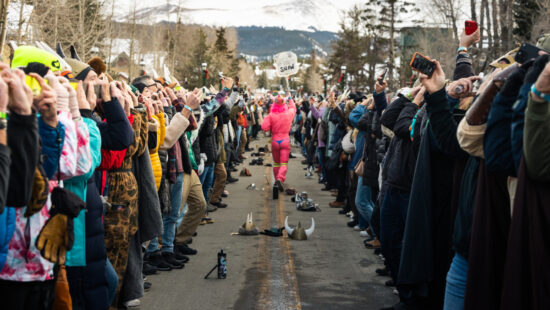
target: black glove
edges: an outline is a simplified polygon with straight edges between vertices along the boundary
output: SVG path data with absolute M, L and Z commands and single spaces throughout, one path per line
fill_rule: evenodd
M 526 77 L 525 75 L 524 83 L 528 84 L 532 84 L 535 83 L 538 77 L 543 70 L 550 58 L 550 55 L 546 54 L 541 56 L 540 56 L 536 59 L 531 67 L 527 72 Z
M 525 64 L 520 67 L 517 67 L 514 71 L 506 80 L 500 92 L 502 96 L 509 97 L 517 97 L 524 80 L 527 72 L 527 68 L 531 66 L 533 62 L 526 62 L 527 67 L 526 69 Z

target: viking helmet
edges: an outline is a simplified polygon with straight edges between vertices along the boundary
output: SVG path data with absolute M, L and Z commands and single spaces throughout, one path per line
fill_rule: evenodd
M 288 235 L 291 239 L 298 240 L 307 240 L 309 236 L 310 237 L 313 232 L 315 228 L 315 222 L 313 218 L 312 219 L 312 224 L 310 228 L 305 230 L 302 226 L 301 228 L 301 223 L 299 222 L 297 227 L 293 228 L 291 228 L 288 224 L 288 215 L 285 219 L 285 231 L 286 229 Z
M 248 216 L 247 217 L 246 221 L 239 229 L 239 234 L 242 235 L 257 235 L 259 232 L 257 228 L 255 226 L 253 222 L 252 212 L 246 215 Z

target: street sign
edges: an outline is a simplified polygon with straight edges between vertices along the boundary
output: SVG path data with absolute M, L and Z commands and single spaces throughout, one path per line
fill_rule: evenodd
M 297 60 L 297 55 L 292 52 L 288 51 L 279 53 L 274 56 L 274 61 L 276 69 L 276 75 L 280 77 L 287 77 L 294 74 L 298 73 L 299 69 L 299 64 Z

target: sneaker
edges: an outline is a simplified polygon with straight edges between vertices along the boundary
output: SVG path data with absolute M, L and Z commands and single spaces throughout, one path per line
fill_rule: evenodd
M 229 194 L 230 193 L 226 190 L 225 189 L 222 193 L 221 197 L 223 198 L 227 198 Z
M 142 272 L 144 275 L 152 275 L 157 273 L 158 271 L 158 269 L 154 266 L 149 263 L 144 261 L 143 265 Z
M 150 264 L 155 267 L 160 271 L 168 271 L 172 270 L 172 266 L 165 261 L 159 250 L 151 254 L 151 259 Z
M 213 224 L 215 222 L 212 218 L 208 217 L 206 217 L 202 219 L 207 223 L 205 224 Z
M 209 203 L 207 206 L 206 211 L 209 212 L 213 212 L 217 210 L 217 207 L 214 205 Z
M 365 247 L 371 249 L 381 248 L 380 247 L 380 240 L 379 242 L 378 238 L 374 238 L 372 241 L 365 243 Z
M 355 231 L 359 231 L 363 230 L 360 226 L 356 225 L 353 227 L 354 232 Z
M 367 231 L 363 230 L 361 231 L 360 232 L 360 237 L 370 237 L 370 236 Z
M 144 282 L 144 291 L 147 291 L 145 292 L 149 291 L 152 286 L 152 283 L 150 282 Z
M 200 225 L 206 225 L 206 221 L 204 217 L 199 224 Z
M 218 208 L 226 208 L 227 206 L 228 205 L 220 201 L 219 202 L 213 203 L 214 202 L 209 202 L 209 204 L 214 206 Z
M 353 216 L 353 212 L 351 211 L 350 211 L 346 213 L 347 218 L 348 217 L 352 217 Z
M 296 158 L 296 156 L 294 156 L 291 152 L 289 155 L 289 158 Z
M 399 291 L 397 289 L 393 289 L 392 293 L 397 296 L 399 295 Z
M 134 299 L 126 302 L 124 302 L 124 306 L 127 308 L 139 307 L 140 305 L 140 300 L 138 299 Z
M 340 210 L 339 209 L 338 213 L 343 215 L 346 214 L 347 216 L 348 211 L 344 209 Z
M 162 252 L 163 259 L 164 259 L 166 263 L 170 264 L 173 269 L 180 269 L 184 268 L 184 262 L 182 261 L 180 261 L 175 258 L 175 254 L 171 252 Z
M 184 244 L 179 244 L 174 246 L 177 253 L 184 255 L 195 255 L 198 253 L 197 250 L 191 248 Z

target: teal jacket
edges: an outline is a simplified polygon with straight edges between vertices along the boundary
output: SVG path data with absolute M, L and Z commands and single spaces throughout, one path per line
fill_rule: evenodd
M 101 161 L 101 136 L 95 121 L 90 118 L 83 117 L 83 120 L 88 128 L 90 139 L 90 148 L 92 164 L 90 171 L 83 175 L 64 181 L 64 187 L 74 193 L 86 203 L 87 182 L 92 176 L 95 170 L 99 165 Z M 85 250 L 86 246 L 85 221 L 85 214 L 86 210 L 81 210 L 80 214 L 74 219 L 74 244 L 71 250 L 66 253 L 66 265 L 74 267 L 79 266 L 86 266 L 86 254 Z

